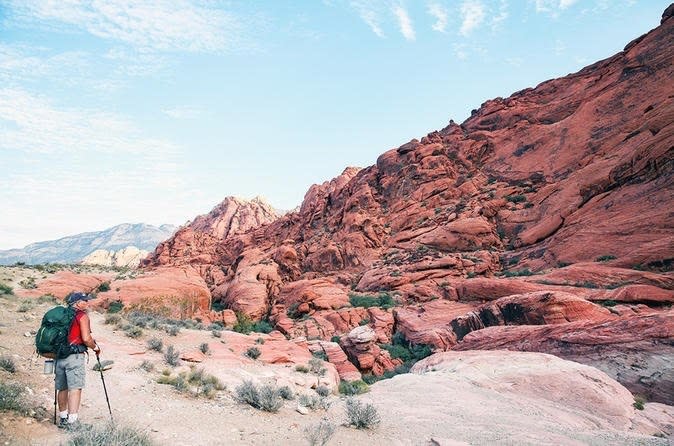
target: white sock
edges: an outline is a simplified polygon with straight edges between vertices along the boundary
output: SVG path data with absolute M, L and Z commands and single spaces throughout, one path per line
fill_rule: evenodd
M 59 411 L 59 415 L 61 419 L 64 419 L 68 417 L 68 411 L 66 410 L 64 411 Z
M 73 423 L 78 420 L 78 413 L 73 413 L 75 414 L 70 413 L 69 415 L 68 413 L 68 423 Z

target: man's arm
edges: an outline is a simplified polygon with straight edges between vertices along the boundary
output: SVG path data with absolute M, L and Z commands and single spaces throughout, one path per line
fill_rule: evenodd
M 93 350 L 98 353 L 100 349 L 91 335 L 90 320 L 87 314 L 85 314 L 80 318 L 79 322 L 81 337 L 84 344 L 85 345 Z

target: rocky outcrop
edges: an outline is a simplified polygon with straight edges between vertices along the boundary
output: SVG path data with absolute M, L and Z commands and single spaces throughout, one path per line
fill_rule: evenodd
M 645 396 L 648 400 L 673 405 L 674 399 L 674 310 L 663 312 L 647 311 L 645 315 L 634 314 L 610 320 L 598 321 L 580 321 L 544 326 L 510 326 L 492 327 L 472 332 L 452 349 L 461 351 L 474 350 L 516 350 L 549 353 L 560 357 L 596 367 L 611 376 L 634 393 Z
M 299 209 L 274 220 L 259 221 L 238 232 L 229 202 L 181 230 L 149 256 L 145 265 L 191 267 L 200 275 L 215 300 L 257 319 L 267 318 L 285 335 L 327 340 L 337 335 L 347 356 L 365 372 L 389 371 L 391 364 L 377 346 L 399 331 L 411 342 L 447 349 L 484 333 L 514 330 L 571 330 L 575 325 L 625 323 L 628 331 L 634 318 L 661 315 L 672 301 L 674 236 L 671 213 L 674 184 L 674 101 L 670 86 L 674 73 L 674 20 L 664 20 L 661 26 L 627 45 L 622 52 L 566 76 L 485 103 L 460 125 L 451 121 L 448 126 L 383 153 L 374 165 L 363 169 L 348 168 L 338 177 L 309 189 Z M 395 305 L 393 310 L 350 307 L 350 293 L 369 296 L 373 307 Z M 591 302 L 608 305 L 627 303 L 606 309 Z M 385 295 L 390 299 L 386 305 L 376 300 Z
M 116 275 L 107 273 L 103 274 L 78 274 L 69 270 L 62 270 L 57 272 L 52 276 L 38 282 L 36 288 L 28 289 L 16 289 L 16 294 L 22 297 L 39 297 L 45 295 L 50 295 L 59 299 L 63 299 L 72 292 L 79 292 L 90 293 L 96 291 L 100 285 L 113 279 Z
M 149 253 L 147 250 L 141 250 L 134 246 L 129 246 L 114 252 L 103 249 L 96 250 L 82 259 L 80 263 L 86 265 L 96 265 L 118 267 L 127 267 L 134 268 L 138 267 L 140 263 Z

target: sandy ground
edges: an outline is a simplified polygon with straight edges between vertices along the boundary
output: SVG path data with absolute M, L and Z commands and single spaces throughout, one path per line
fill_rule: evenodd
M 103 349 L 102 359 L 115 360 L 112 368 L 104 372 L 114 418 L 117 423 L 130 424 L 146 430 L 158 445 L 253 445 L 308 445 L 303 432 L 305 427 L 317 424 L 324 416 L 337 426 L 329 445 L 378 444 L 404 445 L 501 444 L 587 444 L 608 445 L 621 444 L 668 445 L 668 438 L 655 437 L 669 434 L 674 427 L 674 407 L 648 404 L 645 412 L 634 414 L 627 427 L 614 428 L 612 423 L 592 414 L 592 404 L 560 402 L 538 397 L 534 391 L 523 396 L 506 386 L 487 386 L 470 371 L 445 373 L 435 372 L 424 375 L 403 375 L 373 385 L 369 393 L 360 397 L 376 406 L 383 421 L 373 430 L 358 430 L 345 426 L 344 399 L 333 394 L 331 409 L 302 415 L 296 411 L 297 402 L 289 400 L 277 414 L 262 412 L 234 401 L 233 390 L 242 379 L 251 378 L 257 381 L 301 382 L 304 378 L 287 365 L 267 365 L 225 354 L 242 335 L 225 331 L 222 340 L 213 338 L 209 331 L 183 330 L 174 338 L 162 332 L 149 330 L 139 340 L 126 337 L 122 331 L 104 323 L 105 314 L 92 313 L 93 332 Z M 38 328 L 42 314 L 54 305 L 50 303 L 36 304 L 31 311 L 18 312 L 23 300 L 13 296 L 0 298 L 0 354 L 13 357 L 19 370 L 14 375 L 0 370 L 0 379 L 23 382 L 30 389 L 31 399 L 48 410 L 49 419 L 37 420 L 0 412 L 0 445 L 57 445 L 67 443 L 68 435 L 51 424 L 53 409 L 53 375 L 42 375 L 43 359 L 34 354 L 32 333 Z M 196 348 L 202 341 L 214 346 L 213 353 L 199 366 L 219 377 L 228 387 L 211 400 L 181 394 L 170 386 L 158 384 L 156 380 L 166 366 L 160 353 L 146 351 L 147 338 L 161 336 L 166 344 L 175 344 L 180 349 Z M 99 424 L 110 420 L 99 372 L 92 370 L 96 358 L 92 355 L 87 367 L 87 384 L 80 416 L 85 423 Z M 146 359 L 157 365 L 155 372 L 146 372 L 138 367 Z

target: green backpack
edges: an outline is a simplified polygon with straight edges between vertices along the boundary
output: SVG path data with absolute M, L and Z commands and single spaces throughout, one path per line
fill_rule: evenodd
M 72 353 L 70 344 L 68 342 L 68 335 L 71 325 L 76 313 L 75 309 L 71 307 L 57 306 L 48 311 L 42 319 L 41 325 L 37 332 L 35 342 L 37 351 L 40 355 L 51 358 L 60 359 L 66 358 Z

